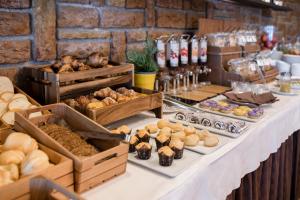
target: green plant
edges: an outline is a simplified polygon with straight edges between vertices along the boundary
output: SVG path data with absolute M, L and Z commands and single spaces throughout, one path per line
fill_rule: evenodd
M 158 69 L 158 67 L 154 59 L 157 49 L 153 40 L 149 39 L 146 40 L 144 48 L 142 51 L 129 51 L 127 54 L 127 58 L 129 62 L 135 65 L 135 71 L 138 72 L 156 72 Z

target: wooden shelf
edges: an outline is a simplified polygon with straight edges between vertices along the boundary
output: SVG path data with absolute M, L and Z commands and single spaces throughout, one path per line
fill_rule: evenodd
M 245 6 L 255 7 L 258 8 L 271 9 L 277 11 L 292 11 L 292 9 L 286 6 L 281 6 L 275 5 L 275 4 L 271 2 L 271 3 L 264 2 L 260 0 L 222 0 L 220 1 L 231 3 L 237 4 Z

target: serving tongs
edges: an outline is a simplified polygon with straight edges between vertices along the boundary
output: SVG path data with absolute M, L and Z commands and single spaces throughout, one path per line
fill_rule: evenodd
M 126 139 L 126 134 L 116 134 L 103 132 L 97 131 L 89 131 L 75 130 L 74 132 L 78 134 L 83 138 L 86 140 L 93 139 L 102 140 L 119 141 L 119 142 Z

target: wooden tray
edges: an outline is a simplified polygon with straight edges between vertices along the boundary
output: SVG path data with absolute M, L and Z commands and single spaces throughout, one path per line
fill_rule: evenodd
M 170 95 L 174 97 L 180 97 L 178 98 L 189 100 L 196 101 L 198 102 L 217 95 L 217 94 L 212 93 L 208 92 L 204 92 L 199 90 L 192 90 L 194 91 L 179 92 L 181 93 L 174 95 Z
M 47 72 L 40 70 L 43 68 L 29 67 L 25 67 L 23 70 L 24 76 L 28 79 L 27 83 L 25 87 L 29 94 L 30 94 L 40 102 L 45 104 L 54 103 L 58 103 L 62 100 L 68 98 L 76 97 L 84 92 L 88 92 L 94 90 L 104 87 L 128 83 L 132 85 L 133 83 L 133 77 L 134 65 L 125 63 L 123 64 L 117 65 L 111 68 L 106 68 L 90 69 L 90 70 L 67 73 L 56 74 L 51 72 Z
M 86 131 L 100 132 L 100 134 L 104 132 L 109 133 L 108 130 L 80 113 L 72 108 L 64 104 L 54 104 L 46 106 L 16 113 L 16 122 L 15 126 L 16 130 L 25 130 L 40 142 L 68 157 L 74 161 L 75 191 L 80 193 L 90 189 L 108 180 L 125 172 L 127 163 L 128 151 L 128 143 L 122 142 L 97 140 L 94 145 L 94 146 L 103 151 L 93 156 L 82 158 L 77 157 L 56 141 L 44 132 L 38 127 L 38 124 L 47 122 L 57 117 L 62 118 L 73 128 L 77 130 Z M 38 111 L 49 111 L 52 113 L 31 119 L 28 119 L 29 114 Z
M 39 143 L 39 148 L 46 153 L 49 157 L 51 163 L 55 164 L 55 166 L 51 166 L 45 170 L 33 175 L 24 177 L 13 183 L 6 185 L 0 187 L 1 199 L 30 199 L 30 179 L 38 175 L 42 175 L 52 179 L 59 183 L 63 186 L 68 188 L 73 191 L 74 187 L 73 188 L 74 183 L 73 174 L 73 161 L 64 156 L 43 145 Z M 11 130 L 0 131 L 0 144 L 2 144 L 10 133 L 14 131 Z
M 218 85 L 205 85 L 198 89 L 200 91 L 211 93 L 218 94 L 222 94 L 230 90 L 231 90 L 231 88 Z
M 153 111 L 158 119 L 162 117 L 162 99 L 163 101 L 162 93 L 152 91 L 138 88 L 133 88 L 136 92 L 141 93 L 147 95 L 122 103 L 118 103 L 118 104 L 98 109 L 87 109 L 86 115 L 93 120 L 102 125 L 106 125 L 113 122 L 132 116 L 144 111 Z

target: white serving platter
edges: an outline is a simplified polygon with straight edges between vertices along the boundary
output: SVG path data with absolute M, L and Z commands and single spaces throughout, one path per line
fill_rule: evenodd
M 183 153 L 183 157 L 180 159 L 174 159 L 172 165 L 167 167 L 159 165 L 159 158 L 158 154 L 156 150 L 155 140 L 154 139 L 150 139 L 150 144 L 152 144 L 152 151 L 151 156 L 149 160 L 142 160 L 137 158 L 137 154 L 136 152 L 128 154 L 128 159 L 130 162 L 140 166 L 151 171 L 164 175 L 168 177 L 173 178 L 177 176 L 185 171 L 191 166 L 196 163 L 203 156 L 199 154 L 192 151 L 189 151 L 185 149 Z

